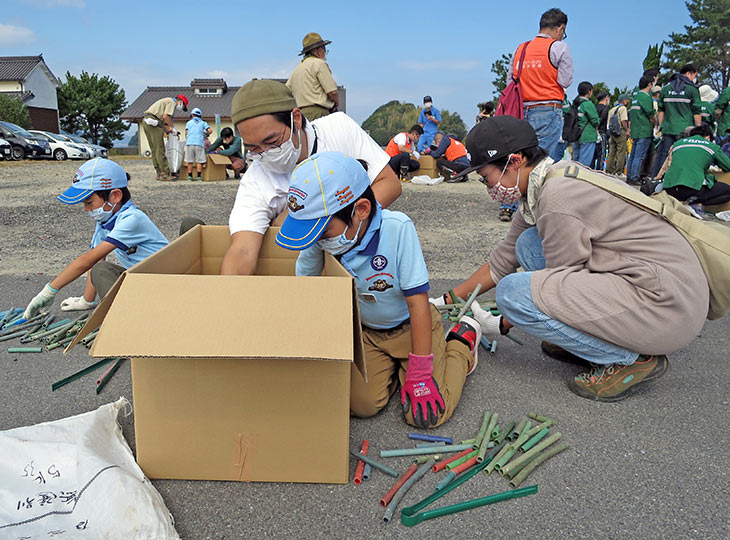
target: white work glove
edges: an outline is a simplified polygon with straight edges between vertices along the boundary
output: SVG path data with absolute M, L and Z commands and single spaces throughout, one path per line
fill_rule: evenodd
M 446 303 L 443 296 L 440 296 L 436 298 L 429 298 L 429 302 L 435 306 L 437 307 L 446 305 Z
M 77 297 L 70 297 L 65 299 L 60 305 L 60 311 L 72 311 L 87 310 L 95 308 L 97 304 L 97 301 L 90 302 L 86 301 L 83 296 Z
M 421 156 L 419 152 L 415 151 L 414 151 L 412 155 L 415 160 L 418 160 L 420 157 Z
M 476 300 L 474 301 L 470 308 L 473 314 L 473 318 L 479 323 L 482 328 L 482 332 L 488 339 L 492 340 L 501 335 L 500 328 L 500 322 L 501 316 L 495 316 L 489 311 L 483 309 Z
M 41 311 L 46 309 L 52 305 L 58 290 L 53 289 L 50 284 L 46 284 L 42 290 L 31 300 L 23 314 L 23 318 L 30 319 Z

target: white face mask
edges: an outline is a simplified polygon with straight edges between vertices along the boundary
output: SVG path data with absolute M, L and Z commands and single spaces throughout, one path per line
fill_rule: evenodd
M 254 160 L 260 161 L 263 166 L 269 170 L 275 173 L 290 175 L 293 171 L 301 154 L 302 141 L 301 130 L 296 130 L 300 133 L 299 140 L 299 148 L 295 147 L 293 143 L 294 123 L 292 113 L 291 118 L 291 130 L 290 139 L 277 148 L 272 148 L 260 154 L 252 153 L 250 157 Z
M 425 104 L 424 102 L 424 107 L 427 108 L 431 108 L 432 106 L 432 102 L 426 102 Z
M 109 219 L 113 214 L 116 204 L 114 204 L 110 210 L 104 210 L 104 206 L 109 202 L 105 202 L 102 206 L 87 212 L 90 217 L 96 221 L 102 223 L 102 224 L 109 220 Z
M 179 111 L 183 110 L 183 104 L 179 102 L 176 105 L 176 109 Z
M 333 255 L 341 255 L 348 251 L 354 246 L 358 239 L 362 223 L 362 220 L 359 224 L 353 239 L 349 239 L 346 237 L 346 233 L 349 228 L 349 225 L 341 235 L 331 238 L 320 238 L 317 242 L 318 246 L 324 251 L 326 251 Z M 353 215 L 355 210 L 353 207 Z
M 509 163 L 510 155 L 507 163 L 503 169 L 497 184 L 491 187 L 488 187 L 488 192 L 492 198 L 492 199 L 501 204 L 505 204 L 509 205 L 517 203 L 523 197 L 519 187 L 520 168 L 517 172 L 517 180 L 515 186 L 511 187 L 506 187 L 500 183 Z

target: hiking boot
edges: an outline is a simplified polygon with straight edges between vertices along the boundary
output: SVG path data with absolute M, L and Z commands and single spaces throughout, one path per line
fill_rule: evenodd
M 587 399 L 604 402 L 616 402 L 625 399 L 643 384 L 656 380 L 668 372 L 669 368 L 668 358 L 664 355 L 640 355 L 634 363 L 630 365 L 611 364 L 607 365 L 593 365 L 590 372 L 578 375 L 568 383 L 570 390 L 576 394 Z
M 463 316 L 453 329 L 450 330 L 445 341 L 457 340 L 466 345 L 470 350 L 473 357 L 473 361 L 469 367 L 467 372 L 467 376 L 474 372 L 478 363 L 478 350 L 482 333 L 481 325 L 471 317 Z
M 541 349 L 543 353 L 552 358 L 563 362 L 570 363 L 588 368 L 592 365 L 590 362 L 556 345 L 546 341 L 541 342 Z
M 500 221 L 506 222 L 510 222 L 512 218 L 514 211 L 510 208 L 503 208 L 499 210 L 498 217 Z

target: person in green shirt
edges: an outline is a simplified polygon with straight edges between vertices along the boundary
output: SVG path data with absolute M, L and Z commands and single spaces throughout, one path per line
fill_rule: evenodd
M 698 74 L 697 68 L 692 64 L 686 64 L 680 68 L 679 72 L 672 75 L 668 84 L 663 87 L 660 93 L 658 103 L 658 122 L 662 135 L 662 140 L 657 150 L 657 154 L 651 176 L 656 177 L 669 152 L 670 148 L 680 137 L 682 132 L 685 128 L 694 125 L 698 127 L 701 123 L 701 102 L 698 89 L 695 85 Z
M 640 175 L 641 166 L 647 153 L 653 141 L 653 133 L 655 112 L 652 98 L 649 93 L 653 84 L 653 77 L 645 75 L 639 81 L 639 90 L 632 100 L 629 112 L 630 132 L 633 143 L 627 166 L 627 183 L 635 185 L 641 184 Z
M 715 114 L 718 119 L 716 136 L 718 143 L 722 144 L 730 134 L 730 87 L 726 87 L 721 93 L 715 105 Z
M 699 87 L 699 90 L 701 102 L 701 121 L 709 126 L 714 136 L 716 126 L 715 113 L 715 106 L 713 102 L 718 98 L 718 93 L 709 85 L 706 84 Z
M 233 130 L 229 127 L 226 127 L 221 130 L 221 134 L 212 144 L 208 149 L 207 153 L 216 153 L 227 157 L 232 161 L 230 166 L 233 170 L 235 179 L 241 179 L 241 172 L 245 172 L 246 163 L 243 158 L 241 136 L 234 136 Z
M 574 153 L 574 159 L 587 167 L 590 167 L 595 151 L 598 135 L 597 129 L 600 122 L 599 116 L 595 106 L 590 99 L 593 92 L 593 86 L 590 82 L 584 81 L 578 85 L 578 95 L 574 101 L 574 105 L 577 105 L 578 111 L 578 127 L 581 133 L 580 137 L 573 147 Z
M 718 166 L 724 171 L 730 171 L 730 158 L 721 149 L 718 145 L 710 141 L 712 134 L 709 126 L 703 124 L 692 129 L 689 136 L 674 143 L 671 149 L 671 164 L 663 177 L 664 190 L 670 195 L 681 201 L 691 204 L 716 205 L 730 201 L 730 185 L 717 181 L 714 175 L 708 173 L 709 166 L 714 164 Z

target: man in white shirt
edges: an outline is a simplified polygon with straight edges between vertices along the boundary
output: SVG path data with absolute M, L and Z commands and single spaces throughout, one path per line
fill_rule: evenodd
M 314 153 L 325 151 L 339 151 L 366 163 L 374 195 L 384 208 L 388 206 L 401 194 L 401 184 L 393 170 L 388 165 L 389 157 L 372 138 L 344 113 L 335 113 L 307 123 L 291 92 L 284 84 L 271 80 L 252 80 L 237 91 L 232 103 L 232 119 L 253 162 L 242 178 L 229 221 L 231 244 L 222 262 L 221 274 L 238 275 L 251 275 L 255 269 L 264 234 L 273 220 L 287 209 L 289 180 L 296 165 Z

